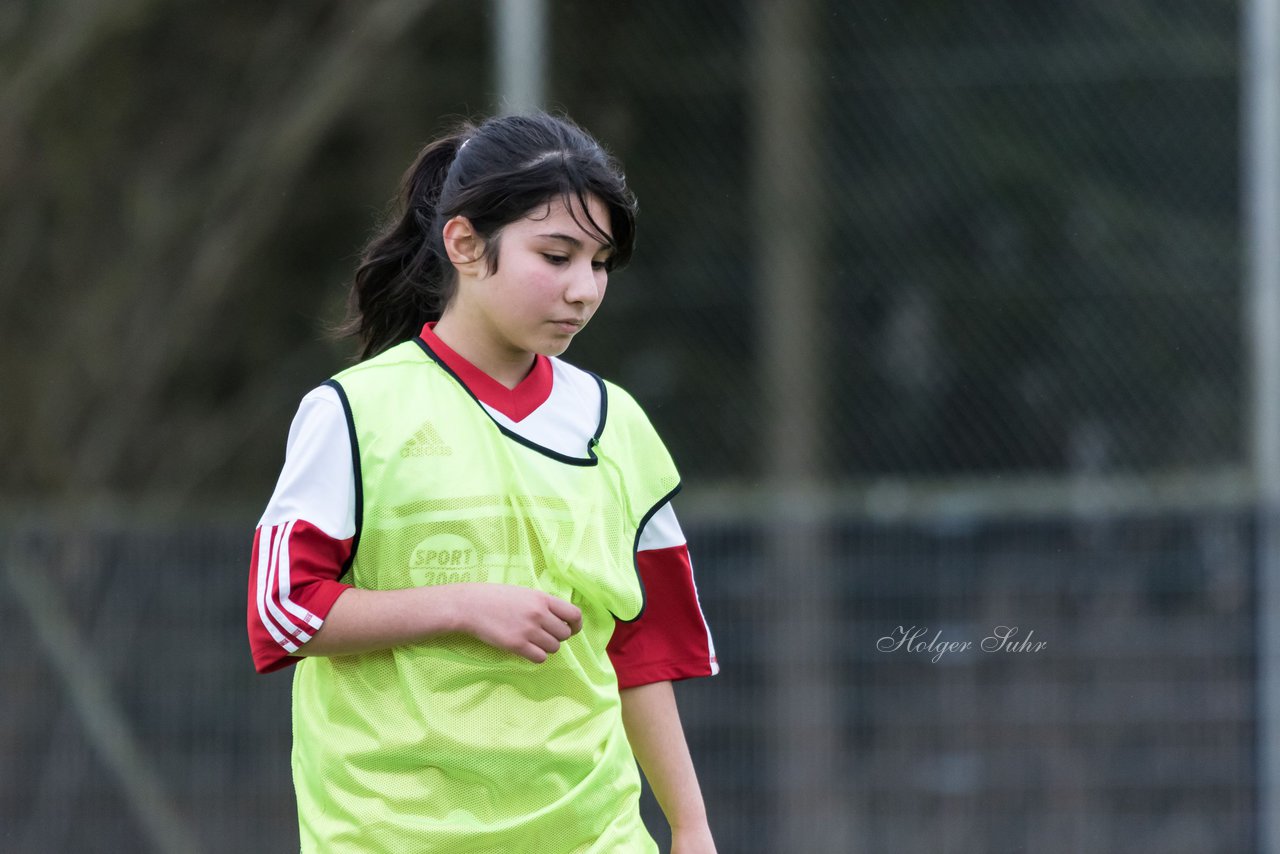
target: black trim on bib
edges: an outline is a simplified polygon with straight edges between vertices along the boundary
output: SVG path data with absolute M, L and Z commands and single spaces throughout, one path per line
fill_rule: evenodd
M 322 384 L 334 389 L 342 405 L 349 435 L 354 477 L 355 505 L 355 532 L 353 536 L 351 552 L 339 575 L 339 579 L 348 575 L 356 558 L 363 525 L 363 482 L 359 446 L 351 404 L 344 389 L 336 379 L 329 379 Z
M 590 441 L 591 446 L 598 444 L 599 440 L 602 435 L 606 425 L 608 410 L 608 397 L 605 384 L 602 378 L 596 374 L 588 371 L 587 373 L 595 380 L 599 388 L 600 394 L 600 409 L 599 422 L 595 433 Z
M 604 430 L 607 410 L 607 395 L 603 380 L 595 374 L 591 374 L 599 386 L 601 398 L 599 422 L 595 434 L 588 442 L 587 451 L 588 457 L 582 458 L 565 455 L 540 445 L 518 434 L 498 422 L 462 379 L 439 357 L 421 337 L 417 336 L 411 340 L 423 350 L 426 355 L 442 369 L 469 395 L 504 436 L 536 452 L 562 463 L 579 466 L 596 466 L 599 461 L 595 449 Z
M 678 483 L 675 487 L 654 505 L 643 517 L 638 525 L 632 551 L 633 565 L 638 583 L 640 587 L 642 600 L 640 609 L 636 616 L 630 619 L 622 619 L 613 614 L 615 621 L 623 623 L 633 623 L 643 615 L 647 604 L 647 597 L 642 576 L 639 570 L 637 558 L 639 543 L 645 527 L 655 514 L 681 491 L 682 484 Z

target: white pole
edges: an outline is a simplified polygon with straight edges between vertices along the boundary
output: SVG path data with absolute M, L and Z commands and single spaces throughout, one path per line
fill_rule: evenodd
M 1242 16 L 1242 38 L 1246 51 L 1242 68 L 1243 143 L 1242 184 L 1247 300 L 1247 335 L 1250 349 L 1251 461 L 1256 481 L 1258 602 L 1257 611 L 1259 795 L 1258 799 L 1260 852 L 1280 854 L 1280 528 L 1280 369 L 1280 179 L 1280 11 L 1277 0 L 1249 0 Z
M 545 103 L 547 40 L 547 6 L 545 0 L 494 0 L 495 80 L 499 111 L 507 115 L 524 113 L 543 108 Z

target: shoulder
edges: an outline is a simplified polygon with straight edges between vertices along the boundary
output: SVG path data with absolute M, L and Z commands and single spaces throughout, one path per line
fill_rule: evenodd
M 570 390 L 585 403 L 591 404 L 591 408 L 599 407 L 606 425 L 612 420 L 619 425 L 648 425 L 648 419 L 640 405 L 631 394 L 618 384 L 553 356 L 551 362 L 556 386 Z
M 369 406 L 379 407 L 401 399 L 411 385 L 415 390 L 412 394 L 436 396 L 438 384 L 448 376 L 414 339 L 396 345 L 376 355 L 337 373 L 324 384 L 332 388 L 348 410 L 363 410 Z
M 623 387 L 611 381 L 602 379 L 600 381 L 608 402 L 608 414 L 610 419 L 625 425 L 630 429 L 643 429 L 649 431 L 653 429 L 648 417 L 640 403 Z
M 385 374 L 389 371 L 410 364 L 418 364 L 429 360 L 421 347 L 412 339 L 390 347 L 381 353 L 342 370 L 333 376 L 332 380 L 344 385 L 350 382 L 356 382 L 366 377 L 372 377 Z
M 301 432 L 309 432 L 314 430 L 327 431 L 333 423 L 343 422 L 343 405 L 337 390 L 326 382 L 314 388 L 301 398 L 291 429 L 291 436 Z
M 302 398 L 289 429 L 286 447 L 286 467 L 298 462 L 307 467 L 317 459 L 331 457 L 344 460 L 349 460 L 349 433 L 345 406 L 336 389 L 325 383 L 313 389 Z

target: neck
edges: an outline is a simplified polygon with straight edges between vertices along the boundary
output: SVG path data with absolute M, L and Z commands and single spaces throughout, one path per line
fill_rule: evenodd
M 492 338 L 482 330 L 471 328 L 462 314 L 446 310 L 433 329 L 434 333 L 450 348 L 477 368 L 508 389 L 513 389 L 529 374 L 535 363 L 535 354 L 497 346 L 492 343 Z

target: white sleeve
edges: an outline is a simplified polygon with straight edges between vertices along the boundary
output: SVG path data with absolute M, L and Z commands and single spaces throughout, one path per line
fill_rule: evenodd
M 321 385 L 303 398 L 289 430 L 285 462 L 273 494 L 259 523 L 259 528 L 294 520 L 305 520 L 335 539 L 346 539 L 355 535 L 355 481 L 351 445 L 345 411 L 336 391 L 328 385 Z

